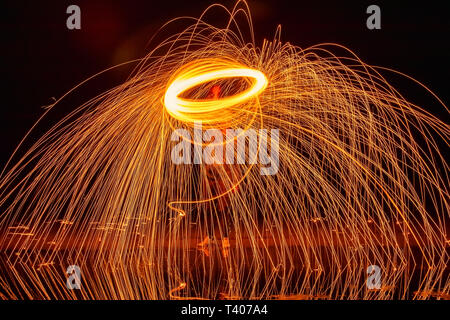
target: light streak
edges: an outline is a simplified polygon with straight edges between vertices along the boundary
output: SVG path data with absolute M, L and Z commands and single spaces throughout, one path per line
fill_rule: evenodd
M 224 110 L 231 107 L 235 108 L 244 102 L 259 95 L 267 86 L 268 81 L 265 75 L 261 72 L 257 70 L 239 66 L 234 63 L 218 59 L 209 59 L 205 60 L 194 61 L 182 68 L 179 75 L 171 82 L 166 91 L 164 99 L 165 106 L 170 115 L 179 120 L 186 122 L 190 122 L 201 121 L 205 123 L 218 122 L 219 119 L 224 120 L 223 114 Z M 205 83 L 220 79 L 234 78 L 243 77 L 253 79 L 251 86 L 246 90 L 235 95 L 217 100 L 215 99 L 205 99 L 201 101 L 192 99 L 184 99 L 179 96 L 184 92 Z M 221 112 L 220 116 L 214 117 L 207 117 L 211 113 L 217 112 Z

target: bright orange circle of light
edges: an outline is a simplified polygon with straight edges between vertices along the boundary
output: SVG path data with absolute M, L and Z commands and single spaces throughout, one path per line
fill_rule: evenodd
M 164 98 L 164 104 L 166 109 L 170 115 L 179 120 L 187 122 L 193 122 L 197 120 L 207 123 L 216 121 L 218 120 L 207 116 L 213 113 L 240 104 L 251 98 L 256 97 L 267 87 L 268 81 L 265 75 L 258 70 L 232 64 L 228 67 L 225 66 L 223 61 L 218 62 L 214 60 L 206 61 L 202 61 L 197 63 L 192 63 L 186 68 L 171 82 L 166 91 Z M 253 79 L 252 83 L 249 88 L 238 94 L 219 99 L 207 99 L 197 100 L 180 98 L 180 95 L 184 92 L 199 85 L 215 80 L 229 78 L 236 78 L 243 77 Z M 198 117 L 199 113 L 203 116 L 199 119 Z

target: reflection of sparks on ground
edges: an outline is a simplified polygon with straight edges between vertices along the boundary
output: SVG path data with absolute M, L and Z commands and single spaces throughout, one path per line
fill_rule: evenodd
M 279 42 L 279 32 L 273 41 L 264 41 L 261 48 L 245 41 L 237 30 L 216 28 L 198 19 L 196 24 L 164 42 L 141 63 L 136 74 L 125 83 L 78 108 L 43 137 L 17 162 L 2 174 L 0 182 L 0 298 L 13 298 L 208 299 L 265 298 L 290 299 L 388 299 L 393 298 L 444 299 L 449 297 L 448 248 L 449 244 L 448 165 L 440 146 L 448 149 L 449 125 L 406 100 L 387 83 L 377 69 L 364 64 L 348 50 L 346 57 L 336 57 L 329 50 L 346 50 L 339 46 L 317 46 L 305 50 Z M 205 165 L 173 165 L 170 158 L 173 128 L 192 130 L 194 120 L 201 120 L 207 128 L 280 129 L 280 166 L 277 175 L 263 176 L 251 165 L 214 165 L 213 171 Z M 383 273 L 381 290 L 368 290 L 365 286 L 365 269 L 372 264 L 379 265 Z M 66 290 L 65 269 L 72 264 L 81 266 L 83 290 Z M 184 82 L 167 98 L 167 90 L 176 79 L 191 79 L 192 73 L 209 74 L 205 70 L 219 72 L 205 81 Z M 234 19 L 248 10 L 231 12 L 230 26 L 234 26 Z M 222 70 L 234 70 L 234 74 L 222 74 Z M 162 57 L 158 54 L 164 49 L 168 53 Z

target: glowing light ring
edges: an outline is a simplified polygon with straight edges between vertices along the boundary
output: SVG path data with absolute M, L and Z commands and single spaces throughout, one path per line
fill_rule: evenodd
M 193 121 L 189 114 L 195 114 L 211 112 L 237 105 L 247 100 L 260 94 L 266 88 L 268 81 L 265 75 L 257 70 L 243 67 L 241 68 L 227 68 L 211 71 L 202 72 L 202 70 L 193 70 L 182 74 L 171 83 L 165 93 L 164 102 L 166 109 L 171 115 L 177 119 L 184 121 Z M 251 87 L 241 93 L 228 97 L 220 99 L 209 99 L 199 100 L 185 99 L 178 97 L 185 91 L 204 83 L 219 79 L 228 78 L 235 78 L 237 77 L 245 77 L 254 79 Z

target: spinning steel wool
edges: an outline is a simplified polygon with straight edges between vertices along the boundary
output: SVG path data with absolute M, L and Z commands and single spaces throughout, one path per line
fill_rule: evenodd
M 305 49 L 281 42 L 279 32 L 272 41 L 265 40 L 260 47 L 243 36 L 243 25 L 238 18 L 248 18 L 249 32 L 253 33 L 246 2 L 238 2 L 231 12 L 216 4 L 206 10 L 224 10 L 230 17 L 227 28 L 218 28 L 204 21 L 203 15 L 183 31 L 167 39 L 145 57 L 129 80 L 81 106 L 68 115 L 37 141 L 18 161 L 9 163 L 0 178 L 0 295 L 6 299 L 311 299 L 423 299 L 448 297 L 450 288 L 448 265 L 449 184 L 447 158 L 450 128 L 448 124 L 403 98 L 382 76 L 390 70 L 366 65 L 349 50 L 338 45 L 324 44 Z M 257 152 L 273 138 L 267 131 L 278 129 L 279 168 L 276 174 L 262 175 L 260 171 L 261 163 L 205 164 L 173 164 L 170 153 L 176 143 L 171 138 L 176 128 L 192 133 L 196 122 L 202 122 L 203 129 L 234 130 L 241 133 L 220 142 L 200 136 L 200 147 L 234 145 L 239 135 L 254 130 L 258 136 Z M 78 265 L 82 271 L 81 290 L 67 290 L 65 272 L 69 265 Z M 381 268 L 381 289 L 367 289 L 366 270 L 370 264 Z M 251 147 L 239 156 L 251 157 Z M 344 50 L 345 56 L 333 55 Z M 446 115 L 449 110 L 441 103 Z

